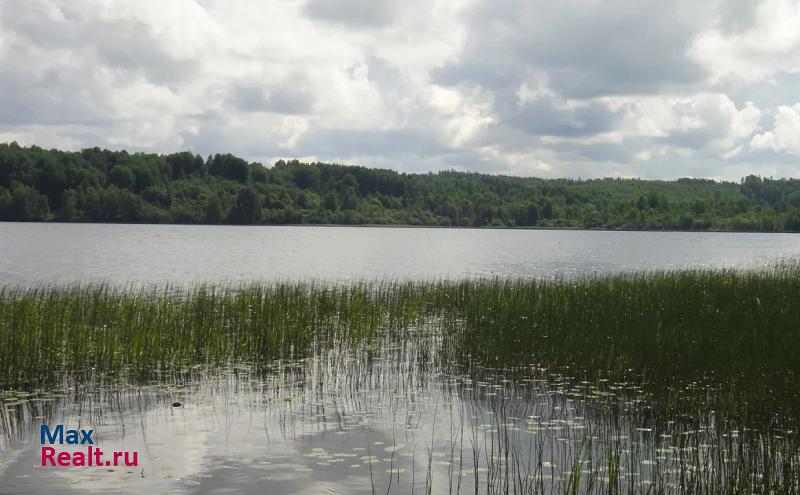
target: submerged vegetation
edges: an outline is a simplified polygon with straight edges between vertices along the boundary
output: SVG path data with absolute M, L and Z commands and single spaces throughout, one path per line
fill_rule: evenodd
M 69 382 L 76 391 L 93 382 L 88 399 L 111 403 L 144 400 L 120 382 L 182 390 L 182 409 L 192 408 L 192 393 L 218 404 L 245 402 L 268 416 L 283 436 L 298 430 L 301 437 L 332 429 L 345 436 L 312 447 L 293 469 L 300 474 L 338 478 L 337 458 L 362 473 L 372 492 L 428 491 L 433 484 L 452 493 L 790 493 L 800 489 L 800 402 L 795 381 L 800 365 L 800 265 L 782 264 L 766 271 L 700 270 L 632 274 L 574 280 L 484 280 L 337 284 L 313 283 L 276 283 L 248 286 L 141 289 L 100 286 L 1 289 L 0 298 L 0 379 L 5 389 L 1 424 L 16 425 L 12 411 L 27 407 L 26 417 L 47 417 L 45 389 Z
M 680 179 L 676 181 L 649 181 L 630 179 L 605 179 L 585 180 L 524 178 L 449 171 L 432 174 L 409 174 L 372 168 L 279 160 L 270 168 L 225 153 L 205 158 L 186 152 L 164 155 L 108 151 L 94 148 L 72 153 L 10 144 L 0 144 L 0 221 L 121 222 L 211 224 L 372 224 L 480 227 L 484 226 L 658 230 L 800 231 L 800 179 L 775 180 L 750 176 L 737 183 L 698 179 Z

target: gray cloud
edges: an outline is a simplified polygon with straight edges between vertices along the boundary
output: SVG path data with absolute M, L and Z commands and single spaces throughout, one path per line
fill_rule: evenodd
M 239 110 L 245 112 L 271 112 L 283 114 L 305 114 L 312 110 L 314 102 L 314 93 L 303 82 L 297 74 L 292 77 L 279 83 L 262 86 L 255 82 L 240 83 L 231 88 L 229 98 L 231 103 Z
M 15 35 L 21 42 L 35 46 L 52 53 L 67 51 L 79 51 L 83 58 L 96 58 L 97 66 L 107 66 L 129 73 L 139 73 L 156 82 L 166 82 L 192 77 L 196 70 L 194 62 L 171 55 L 168 47 L 155 38 L 149 25 L 138 19 L 100 17 L 94 9 L 78 9 L 79 4 L 61 3 L 55 4 L 38 0 L 10 0 L 0 4 L 0 15 L 4 28 Z
M 685 55 L 700 25 L 703 9 L 689 7 L 695 3 L 681 2 L 652 2 L 628 0 L 615 0 L 607 2 L 564 2 L 499 0 L 492 2 L 480 2 L 467 17 L 468 39 L 464 52 L 458 62 L 445 64 L 435 75 L 442 84 L 470 81 L 492 88 L 520 84 L 529 68 L 546 71 L 553 89 L 563 95 L 582 98 L 610 94 L 650 93 L 672 86 L 696 83 L 703 79 L 703 70 Z
M 322 156 L 376 156 L 396 154 L 411 155 L 422 157 L 447 153 L 451 151 L 426 130 L 409 128 L 398 130 L 317 129 L 303 135 L 296 148 L 306 154 Z
M 305 13 L 315 19 L 362 28 L 371 28 L 382 27 L 390 22 L 395 12 L 395 2 L 387 1 L 363 0 L 308 0 L 304 7 Z
M 138 1 L 109 7 L 98 0 L 7 0 L 0 3 L 0 140 L 70 148 L 94 146 L 168 152 L 188 148 L 202 154 L 227 151 L 265 162 L 281 157 L 308 157 L 417 171 L 453 168 L 522 175 L 583 176 L 631 175 L 649 177 L 708 176 L 734 178 L 751 173 L 797 176 L 800 172 L 788 109 L 799 103 L 798 81 L 800 20 L 784 14 L 797 6 L 790 0 L 735 0 L 720 2 L 625 0 L 595 1 L 431 0 L 427 3 L 313 0 L 279 1 L 226 0 Z
M 575 159 L 579 161 L 625 163 L 630 162 L 633 158 L 635 147 L 632 146 L 633 143 L 593 143 L 587 144 L 564 143 L 551 147 L 561 153 L 574 155 Z
M 719 2 L 714 10 L 719 19 L 718 25 L 724 30 L 730 33 L 736 33 L 752 28 L 758 8 L 761 3 L 759 0 L 727 0 L 724 2 Z
M 107 117 L 107 102 L 101 88 L 99 88 L 91 73 L 82 75 L 63 69 L 59 63 L 48 64 L 38 61 L 39 54 L 35 49 L 20 43 L 10 42 L 8 46 L 7 54 L 0 66 L 0 85 L 3 89 L 0 104 L 0 122 L 13 125 L 28 124 L 57 124 L 97 122 L 102 123 Z
M 267 131 L 237 126 L 233 125 L 225 116 L 211 113 L 197 118 L 196 132 L 185 132 L 181 134 L 182 147 L 204 156 L 227 152 L 231 149 L 236 149 L 239 156 L 244 156 L 251 160 L 269 164 L 275 157 L 286 152 L 277 145 L 279 137 Z M 219 143 L 225 143 L 225 148 L 220 147 Z
M 593 102 L 573 108 L 558 108 L 552 98 L 543 98 L 530 102 L 521 103 L 517 105 L 509 104 L 504 108 L 498 109 L 498 114 L 505 124 L 535 135 L 546 136 L 588 136 L 612 130 L 622 117 L 621 112 L 612 110 L 602 103 Z

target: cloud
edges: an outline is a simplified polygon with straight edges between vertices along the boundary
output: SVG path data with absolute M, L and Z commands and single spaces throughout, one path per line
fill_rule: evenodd
M 593 177 L 615 175 L 654 177 L 704 176 L 734 179 L 751 172 L 796 175 L 800 63 L 800 6 L 789 0 L 734 0 L 727 2 L 620 0 L 517 1 L 513 0 L 343 0 L 176 0 L 164 3 L 153 0 L 5 0 L 0 9 L 0 139 L 70 149 L 94 146 L 164 152 L 188 149 L 203 154 L 229 152 L 267 163 L 281 157 L 302 157 L 418 171 L 457 169 L 524 175 Z
M 545 71 L 549 76 L 550 87 L 565 96 L 582 98 L 609 94 L 650 93 L 665 88 L 697 82 L 703 78 L 703 69 L 685 56 L 698 26 L 698 14 L 703 14 L 702 9 L 688 7 L 693 3 L 679 2 L 668 3 L 619 0 L 600 2 L 567 0 L 563 2 L 498 0 L 493 2 L 478 2 L 468 15 L 469 36 L 464 51 L 457 61 L 447 64 L 436 73 L 437 80 L 444 85 L 467 81 L 495 88 L 513 86 L 523 80 L 530 69 Z
M 304 7 L 304 12 L 311 17 L 320 20 L 364 28 L 371 28 L 382 27 L 390 22 L 399 6 L 390 1 L 358 0 L 309 0 Z
M 154 33 L 156 26 L 147 22 L 143 19 L 119 13 L 90 8 L 80 8 L 81 2 L 58 4 L 38 0 L 12 1 L 4 2 L 2 13 L 3 28 L 15 37 L 20 45 L 32 45 L 49 54 L 76 52 L 102 66 L 130 73 L 140 73 L 145 77 L 156 82 L 171 81 L 182 78 L 192 77 L 196 70 L 192 59 L 182 56 Z M 83 3 L 87 7 L 91 4 Z
M 273 84 L 263 87 L 256 81 L 236 84 L 230 88 L 229 98 L 234 107 L 243 112 L 270 112 L 282 114 L 305 114 L 312 111 L 315 97 L 312 90 L 305 84 L 303 75 L 296 73 L 280 83 Z
M 790 106 L 779 106 L 775 116 L 773 130 L 754 136 L 751 143 L 753 148 L 758 149 L 767 149 L 775 152 L 782 153 L 800 154 L 800 103 Z
M 658 103 L 668 105 L 666 117 L 658 124 L 667 144 L 689 148 L 709 150 L 728 151 L 745 141 L 757 130 L 762 112 L 751 102 L 746 103 L 740 110 L 725 94 L 701 94 L 689 98 L 668 99 Z
M 556 99 L 546 97 L 520 102 L 503 110 L 500 115 L 504 122 L 508 125 L 538 136 L 589 136 L 612 130 L 621 118 L 621 114 L 611 109 L 606 105 L 596 101 L 569 103 L 560 102 Z
M 399 130 L 356 130 L 336 129 L 334 130 L 318 130 L 305 134 L 298 143 L 303 150 L 307 150 L 311 154 L 322 156 L 339 154 L 343 156 L 366 156 L 383 154 L 388 149 L 402 150 L 402 154 L 413 154 L 419 156 L 426 156 L 443 152 L 446 148 L 433 136 L 422 130 L 407 129 Z
M 751 2 L 750 9 L 752 17 L 739 13 L 739 17 L 752 19 L 752 22 L 741 30 L 725 30 L 722 26 L 706 30 L 698 34 L 689 51 L 691 59 L 707 68 L 711 74 L 711 84 L 750 84 L 767 80 L 780 73 L 800 73 L 800 4 L 792 0 L 764 0 L 760 2 Z M 735 12 L 732 4 L 728 12 Z

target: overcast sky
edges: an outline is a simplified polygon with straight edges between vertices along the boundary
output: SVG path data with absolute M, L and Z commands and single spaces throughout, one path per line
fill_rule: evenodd
M 67 149 L 90 147 L 166 152 L 188 149 L 201 154 L 229 152 L 266 164 L 282 157 L 353 163 L 412 172 L 451 169 L 547 177 L 637 176 L 647 178 L 706 177 L 736 179 L 751 173 L 767 176 L 800 177 L 800 3 L 796 0 L 663 1 L 485 0 L 172 0 L 94 1 L 0 0 L 0 140 Z

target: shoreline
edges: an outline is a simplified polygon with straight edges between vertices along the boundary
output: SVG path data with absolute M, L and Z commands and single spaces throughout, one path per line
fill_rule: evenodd
M 716 229 L 700 230 L 666 229 L 615 229 L 568 227 L 520 227 L 498 226 L 484 226 L 480 227 L 470 226 L 413 225 L 405 224 L 314 224 L 310 223 L 294 224 L 210 224 L 176 223 L 117 222 L 74 222 L 52 221 L 12 221 L 0 220 L 0 224 L 46 224 L 69 225 L 124 225 L 147 226 L 213 227 L 305 227 L 344 228 L 353 227 L 358 228 L 411 229 L 473 230 L 541 231 L 571 231 L 594 232 L 671 233 L 706 233 L 713 234 L 720 233 L 743 234 L 800 234 L 800 232 L 782 230 L 778 231 L 746 230 L 720 230 Z

